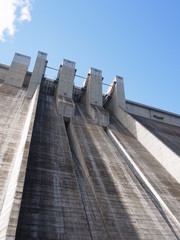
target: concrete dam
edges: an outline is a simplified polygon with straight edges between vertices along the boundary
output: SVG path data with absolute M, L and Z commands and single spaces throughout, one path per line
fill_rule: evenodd
M 81 88 L 74 85 L 74 78 L 76 73 L 75 62 L 64 59 L 60 66 L 56 81 L 45 78 L 45 71 L 48 65 L 46 53 L 39 51 L 35 62 L 33 71 L 29 72 L 30 57 L 16 53 L 10 66 L 0 64 L 0 222 L 0 239 L 30 239 L 95 240 L 115 239 L 130 240 L 147 239 L 155 240 L 168 239 L 180 240 L 180 115 L 175 114 L 125 99 L 124 83 L 122 77 L 116 76 L 104 95 L 102 92 L 102 71 L 94 68 L 90 68 Z

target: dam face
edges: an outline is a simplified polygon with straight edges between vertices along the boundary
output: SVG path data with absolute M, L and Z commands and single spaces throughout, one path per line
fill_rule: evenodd
M 133 240 L 138 239 L 180 239 L 180 116 L 163 110 L 126 100 L 123 81 L 122 77 L 116 76 L 104 96 L 102 93 L 102 71 L 91 67 L 81 88 L 73 86 L 76 71 L 74 62 L 64 59 L 59 69 L 56 82 L 44 77 L 47 64 L 47 53 L 38 52 L 33 72 L 28 72 L 30 57 L 15 53 L 11 66 L 0 65 L 0 192 L 0 239 L 70 239 L 74 240 L 111 239 Z

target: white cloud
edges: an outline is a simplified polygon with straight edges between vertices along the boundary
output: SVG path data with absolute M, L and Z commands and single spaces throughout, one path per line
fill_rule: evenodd
M 26 20 L 29 22 L 31 21 L 31 17 L 30 13 L 31 5 L 29 0 L 26 0 L 22 2 L 24 2 L 24 3 L 21 9 L 20 21 L 22 22 Z
M 16 25 L 18 21 L 22 23 L 24 21 L 31 21 L 31 17 L 30 13 L 31 7 L 31 0 L 0 0 L 0 39 L 1 41 L 5 41 L 5 36 L 8 35 L 12 36 L 15 34 L 16 30 Z

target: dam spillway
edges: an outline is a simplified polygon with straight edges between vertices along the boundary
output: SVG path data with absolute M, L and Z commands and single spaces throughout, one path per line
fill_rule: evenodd
M 1 143 L 0 150 L 1 197 L 0 234 L 0 239 L 122 239 L 180 239 L 180 160 L 179 156 L 180 136 L 180 116 L 129 101 L 125 99 L 123 80 L 117 76 L 103 97 L 102 92 L 102 72 L 91 67 L 82 88 L 74 87 L 73 82 L 75 74 L 75 63 L 65 59 L 60 67 L 56 82 L 44 77 L 47 62 L 45 53 L 39 52 L 32 73 L 26 72 L 29 58 L 19 54 L 14 57 L 15 65 L 13 61 L 10 67 L 0 66 L 0 119 L 1 123 L 0 130 Z M 25 62 L 19 60 L 26 58 Z

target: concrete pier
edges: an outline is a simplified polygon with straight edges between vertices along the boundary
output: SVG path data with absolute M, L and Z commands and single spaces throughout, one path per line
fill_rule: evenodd
M 30 63 L 30 57 L 17 53 L 15 53 L 13 60 L 9 69 L 8 72 L 7 76 L 5 78 L 5 83 L 10 85 L 13 86 L 20 88 L 22 87 L 26 74 L 27 71 Z
M 173 150 L 157 137 L 139 121 L 138 122 L 136 118 L 121 107 L 124 106 L 120 103 L 122 99 L 121 99 L 119 95 L 118 96 L 119 89 L 122 89 L 122 82 L 117 81 L 115 85 L 112 85 L 113 89 L 110 100 L 105 104 L 106 109 L 112 113 L 128 130 L 132 133 L 145 148 L 152 153 L 152 154 L 173 177 L 180 183 L 180 158 L 177 153 L 178 152 L 171 151 Z M 176 136 L 178 140 L 176 141 L 179 141 L 179 137 Z M 179 133 L 178 129 L 177 132 Z M 108 92 L 110 91 L 109 89 Z
M 83 88 L 85 88 L 85 94 L 84 94 L 82 102 L 85 104 L 88 114 L 93 118 L 96 123 L 101 125 L 105 127 L 106 126 L 109 124 L 109 115 L 107 111 L 103 108 L 102 97 L 102 71 L 94 68 L 90 68 L 87 76 L 83 84 Z
M 35 64 L 30 81 L 28 88 L 27 95 L 28 98 L 32 98 L 36 90 L 38 85 L 40 85 L 42 78 L 45 72 L 46 61 L 47 55 L 46 53 L 42 52 L 39 51 L 37 56 Z
M 73 88 L 75 73 L 75 62 L 64 59 L 61 66 L 59 70 L 57 80 L 58 78 L 58 84 L 56 92 L 56 103 L 58 111 L 59 114 L 68 119 L 74 116 L 75 108 L 74 102 L 73 102 L 72 98 L 73 92 Z
M 105 97 L 109 98 L 107 97 L 109 96 L 113 98 L 111 102 L 115 103 L 116 104 L 112 104 L 111 109 L 113 109 L 113 111 L 117 111 L 113 108 L 116 108 L 117 106 L 122 108 L 122 109 L 126 110 L 126 103 L 125 96 L 124 85 L 123 78 L 119 76 L 115 76 L 113 81 L 107 90 L 105 96 Z

